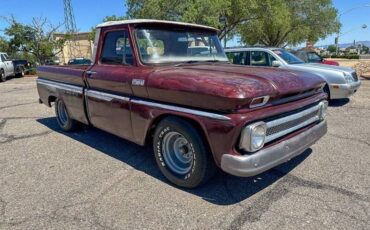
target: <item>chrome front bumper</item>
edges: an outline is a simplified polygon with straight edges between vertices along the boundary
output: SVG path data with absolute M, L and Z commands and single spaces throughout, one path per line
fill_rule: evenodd
M 327 125 L 326 121 L 322 121 L 322 122 L 303 132 L 291 138 L 280 143 L 264 149 L 250 155 L 239 155 L 223 154 L 221 161 L 221 167 L 223 171 L 236 176 L 247 177 L 256 175 L 268 170 L 297 156 L 304 152 L 309 147 L 327 133 Z
M 346 84 L 333 84 L 329 85 L 330 91 L 330 98 L 332 99 L 336 99 L 347 98 L 354 94 L 357 91 L 361 84 L 361 81 L 359 80 L 356 82 L 354 82 Z

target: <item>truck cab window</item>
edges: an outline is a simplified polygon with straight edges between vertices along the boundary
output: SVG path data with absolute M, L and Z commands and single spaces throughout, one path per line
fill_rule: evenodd
M 129 38 L 126 31 L 115 31 L 113 32 L 108 32 L 105 37 L 101 56 L 100 61 L 102 64 L 127 65 L 132 65 L 133 63 L 133 58 L 132 51 Z

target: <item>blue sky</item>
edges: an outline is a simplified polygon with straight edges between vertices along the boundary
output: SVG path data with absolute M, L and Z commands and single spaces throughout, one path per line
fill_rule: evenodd
M 29 23 L 32 19 L 32 17 L 47 17 L 54 24 L 62 23 L 64 21 L 63 4 L 63 0 L 3 0 L 0 7 L 0 16 L 7 16 L 14 15 L 20 22 Z M 342 30 L 343 33 L 353 30 L 353 31 L 340 37 L 340 43 L 345 43 L 364 40 L 370 40 L 370 28 L 365 29 L 366 30 L 360 29 L 362 24 L 366 24 L 370 27 L 370 7 L 361 7 L 362 6 L 366 4 L 370 4 L 370 0 L 366 1 L 362 0 L 333 0 L 335 7 L 338 8 L 339 12 L 344 12 L 354 7 L 359 7 L 359 8 L 352 11 L 341 16 L 341 20 L 343 25 Z M 101 22 L 104 17 L 108 15 L 122 15 L 126 12 L 124 0 L 72 0 L 77 26 L 80 31 L 88 31 L 92 27 Z M 319 41 L 316 45 L 334 44 L 334 35 L 322 41 Z M 0 35 L 2 34 L 1 30 L 3 30 L 6 25 L 5 21 L 0 19 Z

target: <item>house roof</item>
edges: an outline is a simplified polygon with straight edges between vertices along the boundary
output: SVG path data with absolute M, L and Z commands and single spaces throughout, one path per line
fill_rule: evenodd
M 137 24 L 167 24 L 176 25 L 193 27 L 211 30 L 217 31 L 217 29 L 212 27 L 201 25 L 197 24 L 180 22 L 172 21 L 161 20 L 145 19 L 135 19 L 133 20 L 129 20 L 113 21 L 105 22 L 98 25 L 97 24 L 97 28 L 112 26 L 117 25 Z

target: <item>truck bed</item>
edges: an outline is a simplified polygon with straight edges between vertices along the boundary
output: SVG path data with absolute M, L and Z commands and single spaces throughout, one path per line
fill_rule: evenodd
M 63 66 L 42 66 L 38 68 L 38 73 L 39 77 L 43 79 L 55 81 L 63 83 L 66 83 L 78 86 L 84 86 L 83 76 L 85 71 L 90 68 L 90 65 L 65 65 Z

